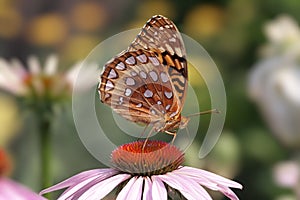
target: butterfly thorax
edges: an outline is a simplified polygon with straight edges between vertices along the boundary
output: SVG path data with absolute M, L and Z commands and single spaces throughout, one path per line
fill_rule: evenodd
M 180 113 L 174 116 L 166 116 L 165 119 L 158 122 L 154 125 L 155 127 L 155 131 L 160 132 L 171 131 L 179 129 L 182 129 L 186 127 L 188 123 L 189 119 L 189 118 L 183 116 L 182 117 Z

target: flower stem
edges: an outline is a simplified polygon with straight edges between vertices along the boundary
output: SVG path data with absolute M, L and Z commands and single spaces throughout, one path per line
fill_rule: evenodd
M 50 186 L 51 186 L 51 157 L 52 159 L 51 153 L 52 155 L 51 140 L 50 119 L 46 117 L 42 117 L 40 121 L 40 135 L 41 155 L 41 183 L 42 189 L 44 189 Z M 47 194 L 47 198 L 50 198 L 49 195 L 50 194 Z

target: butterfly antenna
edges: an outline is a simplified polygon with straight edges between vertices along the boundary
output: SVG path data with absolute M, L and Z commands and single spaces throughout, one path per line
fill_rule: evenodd
M 146 145 L 150 137 L 154 130 L 154 126 L 149 132 L 145 140 L 142 148 L 142 152 L 143 152 Z
M 137 140 L 138 140 L 139 142 L 140 138 L 141 140 L 144 135 L 146 131 L 149 126 L 149 124 L 146 124 L 146 125 L 143 130 L 140 136 Z
M 196 113 L 186 116 L 187 117 L 200 116 L 198 115 L 208 114 L 215 113 L 219 114 L 220 112 L 220 111 L 216 109 L 211 109 L 213 110 L 209 110 Z

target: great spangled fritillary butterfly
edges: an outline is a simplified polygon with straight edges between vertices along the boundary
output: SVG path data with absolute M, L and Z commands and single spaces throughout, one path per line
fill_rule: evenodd
M 160 15 L 155 15 L 144 26 L 138 35 L 128 48 L 110 61 L 105 64 L 98 90 L 100 94 L 100 98 L 102 102 L 111 106 L 114 111 L 130 121 L 141 123 L 148 125 L 153 125 L 152 131 L 163 132 L 176 136 L 176 129 L 183 128 L 187 125 L 189 118 L 180 115 L 183 107 L 187 91 L 188 72 L 185 48 L 182 38 L 177 28 L 173 22 L 165 17 Z

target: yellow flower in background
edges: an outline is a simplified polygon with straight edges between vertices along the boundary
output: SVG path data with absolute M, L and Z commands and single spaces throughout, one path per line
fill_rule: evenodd
M 45 14 L 38 17 L 34 18 L 30 22 L 28 26 L 27 34 L 26 36 L 29 42 L 35 45 L 46 46 L 50 46 L 57 45 L 61 43 L 66 39 L 68 32 L 68 28 L 67 23 L 64 18 L 64 17 L 57 13 L 52 13 L 50 14 Z
M 176 13 L 175 12 L 174 3 L 173 5 L 172 1 L 162 0 L 147 0 L 140 4 L 138 9 L 137 10 L 137 18 L 141 19 L 142 20 L 148 19 L 150 17 L 156 15 L 162 15 L 167 17 L 171 19 L 175 17 Z
M 14 137 L 15 136 L 20 125 L 20 121 L 17 106 L 14 101 L 14 100 L 6 96 L 0 95 L 0 111 L 1 109 L 0 116 L 0 125 L 1 123 L 0 130 L 0 146 L 6 146 Z
M 19 35 L 21 31 L 22 23 L 22 18 L 20 14 L 18 12 L 13 6 L 5 4 L 0 4 L 0 37 L 7 39 L 10 39 L 15 37 Z
M 223 27 L 224 19 L 225 15 L 223 10 L 220 7 L 212 5 L 199 5 L 189 12 L 185 19 L 184 24 L 185 29 L 183 30 L 189 35 L 196 38 L 207 37 L 208 37 L 212 36 L 218 33 Z
M 105 23 L 107 18 L 107 14 L 105 9 L 101 4 L 94 2 L 82 2 L 74 5 L 71 12 L 71 17 L 72 25 L 77 29 L 81 31 L 96 31 L 97 29 L 101 29 Z
M 68 38 L 62 50 L 61 55 L 67 60 L 75 61 L 79 59 L 84 59 L 95 47 L 101 40 L 98 38 L 94 36 L 87 34 L 77 34 L 79 35 L 74 35 Z
M 145 24 L 145 20 L 141 19 L 135 19 L 131 21 L 130 22 L 126 27 L 125 29 L 134 29 L 140 27 L 141 27 Z
M 204 82 L 203 78 L 191 63 L 189 61 L 188 66 L 189 64 L 189 69 L 188 73 L 189 79 L 190 84 L 194 87 L 201 87 L 205 86 L 205 82 Z M 201 63 L 206 64 L 204 63 L 206 62 L 198 60 L 200 61 L 197 62 Z

